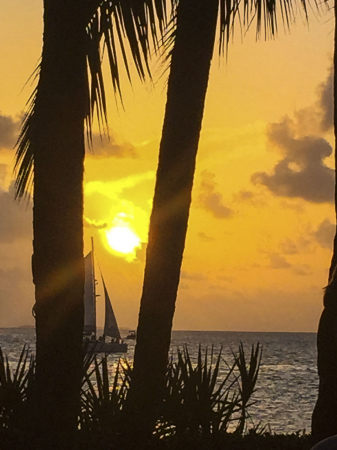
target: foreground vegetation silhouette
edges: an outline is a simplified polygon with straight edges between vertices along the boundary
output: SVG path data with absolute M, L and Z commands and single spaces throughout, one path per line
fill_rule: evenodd
M 140 442 L 133 428 L 125 429 L 125 420 L 126 408 L 132 374 L 132 368 L 126 360 L 119 360 L 113 370 L 106 357 L 99 360 L 94 356 L 87 355 L 83 358 L 81 378 L 81 405 L 77 419 L 78 428 L 72 449 L 107 449 L 172 448 L 183 440 L 194 442 L 214 442 L 237 437 L 242 435 L 248 428 L 246 424 L 249 417 L 249 408 L 253 403 L 252 396 L 255 390 L 261 361 L 261 346 L 252 346 L 248 360 L 241 343 L 238 350 L 234 353 L 232 363 L 226 365 L 222 357 L 222 350 L 216 354 L 213 349 L 200 349 L 196 358 L 192 358 L 186 346 L 174 353 L 166 368 L 164 388 L 162 392 L 161 401 L 157 403 L 154 426 L 147 441 Z M 27 349 L 23 349 L 16 365 L 11 365 L 0 349 L 0 427 L 1 449 L 37 449 L 34 422 L 34 391 L 36 387 L 35 364 Z M 256 433 L 256 427 L 251 433 Z

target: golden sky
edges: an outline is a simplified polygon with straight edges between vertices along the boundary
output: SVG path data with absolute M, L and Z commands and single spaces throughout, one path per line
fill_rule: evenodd
M 328 11 L 320 16 L 311 13 L 309 27 L 299 15 L 289 34 L 280 27 L 277 40 L 256 42 L 254 29 L 242 40 L 239 32 L 230 48 L 227 62 L 214 54 L 198 156 L 191 212 L 174 325 L 175 329 L 271 331 L 312 331 L 316 329 L 322 302 L 322 289 L 326 283 L 334 229 L 331 109 L 332 104 L 331 69 L 333 46 L 333 14 Z M 153 62 L 153 81 L 142 84 L 134 78 L 133 87 L 123 81 L 124 109 L 116 103 L 111 90 L 109 101 L 110 142 L 96 139 L 93 153 L 87 154 L 85 174 L 85 251 L 90 249 L 90 236 L 94 236 L 97 259 L 104 275 L 119 324 L 129 328 L 136 327 L 141 291 L 147 235 L 166 92 L 166 79 L 162 76 L 163 66 Z M 31 209 L 13 202 L 11 189 L 13 153 L 12 148 L 18 128 L 18 121 L 32 86 L 23 87 L 40 56 L 42 28 L 41 1 L 3 0 L 0 21 L 0 58 L 3 63 L 0 70 L 0 200 L 3 220 L 0 224 L 0 250 L 2 257 L 0 272 L 0 327 L 32 323 L 33 290 L 30 272 L 31 238 Z M 133 230 L 140 242 L 134 252 L 126 256 L 109 248 L 106 231 L 121 226 Z M 102 324 L 103 301 L 98 297 L 99 320 Z

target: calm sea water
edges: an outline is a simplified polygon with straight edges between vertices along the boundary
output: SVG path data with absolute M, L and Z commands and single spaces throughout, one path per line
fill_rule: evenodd
M 248 352 L 252 344 L 260 343 L 263 347 L 263 354 L 261 367 L 254 399 L 256 403 L 251 409 L 251 413 L 254 423 L 269 426 L 273 432 L 295 432 L 301 430 L 310 431 L 310 420 L 317 393 L 318 382 L 316 366 L 316 333 L 273 333 L 239 332 L 176 331 L 172 332 L 172 350 L 187 343 L 190 355 L 196 357 L 199 344 L 204 347 L 213 345 L 216 351 L 223 347 L 224 358 L 230 363 L 232 359 L 231 350 L 236 351 L 241 341 Z M 33 328 L 2 328 L 0 332 L 0 345 L 13 364 L 17 361 L 23 344 L 27 343 L 34 352 L 34 341 L 35 337 Z M 134 342 L 130 340 L 127 357 L 133 359 Z M 110 357 L 112 365 L 118 356 L 114 355 Z M 225 364 L 221 370 L 225 371 Z

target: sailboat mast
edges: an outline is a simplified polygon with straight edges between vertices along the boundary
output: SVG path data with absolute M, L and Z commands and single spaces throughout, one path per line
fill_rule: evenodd
M 95 312 L 96 310 L 96 283 L 95 274 L 94 257 L 94 241 L 92 235 L 91 237 L 91 244 L 92 262 L 92 268 L 93 286 L 93 297 L 95 305 Z

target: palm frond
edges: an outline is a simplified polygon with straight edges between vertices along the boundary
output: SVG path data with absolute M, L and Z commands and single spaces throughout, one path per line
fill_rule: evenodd
M 234 32 L 237 26 L 243 35 L 255 24 L 256 30 L 256 39 L 260 38 L 263 31 L 265 39 L 273 38 L 277 35 L 278 29 L 278 21 L 282 22 L 286 29 L 290 29 L 291 24 L 295 21 L 298 5 L 304 14 L 305 20 L 308 20 L 308 6 L 314 6 L 316 11 L 320 13 L 324 6 L 316 0 L 282 0 L 219 0 L 219 54 L 228 54 L 228 47 L 230 40 L 234 38 Z M 162 60 L 164 67 L 161 75 L 168 73 L 176 32 L 176 20 L 177 6 L 180 0 L 171 0 L 171 18 L 167 25 L 161 44 L 161 48 L 163 55 Z
M 166 379 L 166 384 L 161 413 L 156 429 L 156 434 L 163 436 L 174 433 L 179 434 L 188 431 L 193 434 L 206 436 L 220 432 L 228 432 L 233 421 L 238 421 L 237 417 L 241 410 L 242 399 L 241 391 L 237 389 L 238 377 L 234 374 L 238 368 L 237 357 L 234 353 L 234 361 L 233 365 L 228 365 L 225 373 L 220 368 L 223 362 L 222 355 L 222 348 L 216 356 L 212 347 L 209 353 L 207 347 L 203 352 L 199 345 L 197 357 L 194 362 L 186 345 L 182 350 L 178 349 L 176 361 L 169 363 Z
M 176 0 L 104 0 L 91 3 L 98 8 L 92 14 L 92 8 L 86 24 L 86 46 L 85 50 L 88 68 L 87 85 L 87 104 L 83 119 L 86 125 L 88 143 L 92 142 L 92 127 L 94 114 L 97 118 L 99 126 L 101 131 L 108 132 L 106 92 L 105 83 L 102 70 L 103 50 L 107 53 L 113 89 L 116 95 L 122 98 L 120 76 L 120 57 L 128 77 L 131 82 L 131 73 L 128 54 L 130 53 L 137 73 L 141 80 L 151 76 L 149 62 L 151 55 L 151 48 L 157 51 L 167 24 L 167 2 L 169 1 L 173 4 Z M 21 126 L 21 131 L 16 146 L 15 174 L 16 198 L 23 198 L 32 186 L 33 180 L 34 150 L 34 139 L 39 129 L 38 115 L 36 113 L 36 100 L 39 89 L 39 82 L 29 100 L 26 113 Z M 40 65 L 36 70 L 37 75 L 40 71 Z M 128 53 L 125 42 L 128 42 Z
M 16 145 L 16 153 L 14 169 L 16 174 L 15 185 L 15 192 L 16 198 L 21 198 L 27 196 L 31 187 L 33 179 L 33 152 L 31 146 L 31 142 L 34 131 L 34 125 L 35 105 L 37 89 L 35 87 L 27 103 L 27 109 L 21 124 L 21 128 Z M 37 73 L 40 69 L 40 65 L 36 69 Z
M 119 360 L 113 374 L 111 382 L 107 357 L 105 356 L 99 361 L 95 356 L 92 361 L 93 369 L 87 368 L 87 373 L 84 373 L 83 382 L 81 392 L 81 410 L 79 419 L 81 430 L 91 431 L 95 429 L 101 429 L 107 432 L 120 422 L 125 404 L 130 382 L 130 366 L 127 361 L 123 361 Z
M 34 360 L 26 346 L 24 346 L 21 352 L 15 367 L 11 366 L 7 356 L 3 354 L 1 347 L 0 350 L 0 429 L 5 429 L 12 427 L 17 427 L 24 418 L 26 412 L 25 407 L 27 406 L 32 388 L 35 373 L 34 372 L 35 367 Z
M 297 12 L 304 14 L 305 20 L 308 21 L 308 6 L 313 6 L 317 12 L 321 11 L 324 5 L 316 0 L 298 0 L 298 2 L 291 0 L 219 0 L 220 4 L 220 18 L 219 22 L 220 28 L 220 34 L 219 49 L 220 53 L 224 53 L 224 49 L 228 50 L 228 45 L 230 40 L 234 35 L 234 26 L 238 21 L 241 32 L 246 32 L 255 22 L 256 30 L 256 39 L 260 38 L 262 31 L 265 39 L 273 38 L 277 35 L 278 29 L 278 21 L 282 22 L 286 29 L 290 29 L 290 27 L 295 20 Z
M 94 114 L 97 118 L 100 130 L 108 133 L 107 107 L 105 83 L 102 70 L 103 50 L 107 53 L 113 89 L 117 96 L 122 99 L 120 70 L 121 62 L 125 69 L 127 77 L 131 82 L 131 74 L 129 58 L 130 54 L 137 73 L 141 80 L 151 75 L 149 63 L 152 48 L 156 53 L 159 49 L 163 52 L 166 69 L 168 68 L 176 33 L 176 11 L 179 0 L 98 0 L 91 4 L 98 7 L 88 18 L 87 25 L 86 55 L 88 67 L 87 107 L 83 118 L 86 124 L 88 143 L 92 143 L 92 127 Z M 219 51 L 223 53 L 234 33 L 234 24 L 239 21 L 240 30 L 247 30 L 256 22 L 256 35 L 258 39 L 263 29 L 265 38 L 273 37 L 277 34 L 279 18 L 288 29 L 295 18 L 297 3 L 290 0 L 219 0 L 219 24 L 220 30 Z M 38 84 L 30 99 L 17 144 L 15 168 L 16 176 L 16 198 L 23 198 L 33 183 L 34 150 L 32 143 L 39 126 L 36 113 L 36 96 L 38 89 Z M 299 0 L 306 19 L 308 18 L 307 8 L 310 4 L 310 0 Z M 311 0 L 318 11 L 321 7 L 316 0 Z M 167 11 L 172 11 L 169 20 Z M 39 73 L 40 67 L 35 72 Z
M 252 345 L 249 363 L 247 362 L 242 342 L 240 342 L 238 354 L 232 353 L 239 372 L 238 385 L 240 397 L 241 410 L 241 414 L 237 428 L 236 433 L 241 435 L 244 431 L 245 423 L 248 416 L 247 409 L 251 404 L 250 401 L 251 397 L 255 390 L 256 385 L 262 358 L 262 347 L 258 342 L 256 346 Z

